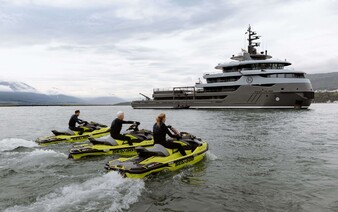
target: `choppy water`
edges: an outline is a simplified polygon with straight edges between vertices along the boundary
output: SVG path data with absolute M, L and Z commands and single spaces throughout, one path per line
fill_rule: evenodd
M 60 144 L 41 148 L 33 142 L 35 138 L 42 135 L 49 135 L 51 129 L 65 129 L 69 118 L 75 109 L 80 108 L 82 119 L 109 124 L 119 109 L 125 111 L 127 120 L 139 120 L 142 128 L 151 129 L 156 115 L 163 111 L 157 110 L 134 110 L 128 107 L 18 107 L 0 108 L 0 211 L 215 211 L 338 211 L 338 104 L 313 104 L 310 110 L 163 110 L 167 115 L 167 122 L 182 131 L 188 131 L 208 141 L 210 149 L 205 160 L 195 165 L 173 173 L 161 173 L 142 180 L 123 179 L 114 172 L 106 173 L 103 168 L 105 163 L 113 157 L 100 157 L 77 161 L 67 160 L 69 144 Z

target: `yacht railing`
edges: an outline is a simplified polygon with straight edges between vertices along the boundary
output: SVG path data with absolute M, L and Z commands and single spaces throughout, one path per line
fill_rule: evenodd
M 155 92 L 157 92 L 162 91 L 160 92 L 167 91 L 173 91 L 173 88 L 154 88 L 153 91 Z
M 192 91 L 196 88 L 193 86 L 187 86 L 183 87 L 179 87 L 163 88 L 154 88 L 153 91 L 156 92 L 162 92 L 169 91 L 171 92 L 175 90 L 176 91 Z

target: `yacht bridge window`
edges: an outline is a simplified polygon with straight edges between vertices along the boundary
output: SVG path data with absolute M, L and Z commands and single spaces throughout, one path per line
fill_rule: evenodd
M 232 82 L 236 81 L 240 78 L 242 77 L 240 76 L 235 76 L 233 77 L 224 77 L 212 78 L 208 78 L 206 79 L 207 83 L 211 83 L 226 82 Z
M 285 66 L 289 64 L 279 63 L 254 63 L 252 64 L 247 64 L 235 66 L 227 67 L 223 67 L 223 72 L 235 72 L 241 70 L 253 70 L 270 69 L 283 69 L 284 67 Z

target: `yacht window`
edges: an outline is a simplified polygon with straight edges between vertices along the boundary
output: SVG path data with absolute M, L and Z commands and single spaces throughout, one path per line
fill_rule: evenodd
M 237 72 L 238 71 L 238 67 L 223 67 L 223 71 L 224 73 L 229 72 Z
M 233 82 L 238 80 L 241 76 L 236 76 L 232 77 L 227 77 L 211 78 L 207 78 L 207 83 L 212 83 L 227 82 Z
M 304 74 L 300 73 L 294 74 L 295 76 L 295 78 L 305 78 Z
M 285 75 L 283 74 L 278 74 L 278 76 L 276 77 L 281 78 L 285 78 Z
M 272 74 L 264 75 L 260 75 L 261 77 L 272 78 L 305 78 L 304 74 L 300 73 L 294 74 L 286 73 L 288 74 Z
M 277 74 L 272 74 L 271 73 L 270 78 L 277 78 Z
M 294 78 L 294 74 L 285 74 L 285 78 Z

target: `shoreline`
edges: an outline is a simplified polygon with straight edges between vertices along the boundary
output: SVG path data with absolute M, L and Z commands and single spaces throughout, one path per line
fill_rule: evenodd
M 50 107 L 59 106 L 63 106 L 61 107 L 70 106 L 130 106 L 130 104 L 121 104 L 117 103 L 119 104 L 38 104 L 40 105 L 32 104 L 22 104 L 18 105 L 12 104 L 0 104 L 0 107 L 45 107 L 52 106 Z
M 50 104 L 32 105 L 31 104 L 21 105 L 1 105 L 0 103 L 0 108 L 5 107 L 58 107 L 56 106 L 63 107 L 79 106 L 84 107 L 101 106 L 132 106 L 129 104 L 121 104 L 117 103 L 119 104 L 63 104 L 54 104 L 56 105 Z M 338 102 L 314 102 L 310 104 L 338 104 Z

